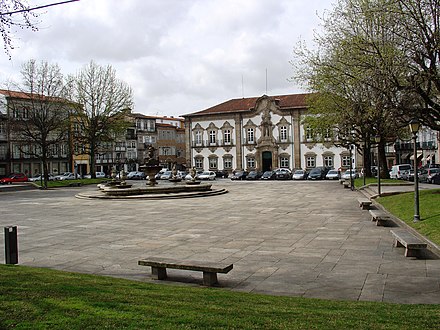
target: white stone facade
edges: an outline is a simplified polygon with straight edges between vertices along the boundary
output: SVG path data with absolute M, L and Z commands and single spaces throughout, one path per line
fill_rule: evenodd
M 188 166 L 202 170 L 225 170 L 229 172 L 236 170 L 253 170 L 264 171 L 277 168 L 302 169 L 324 166 L 335 168 L 348 168 L 350 160 L 349 150 L 335 146 L 330 136 L 325 143 L 316 143 L 307 138 L 306 130 L 301 123 L 303 118 L 308 113 L 304 102 L 306 94 L 269 97 L 265 95 L 259 98 L 242 99 L 232 100 L 206 110 L 184 116 L 185 122 Z M 352 152 L 353 167 L 357 163 L 355 156 L 356 152 Z

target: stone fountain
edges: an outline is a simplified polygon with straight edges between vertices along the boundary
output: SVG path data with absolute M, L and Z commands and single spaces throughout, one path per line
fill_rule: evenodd
M 160 171 L 159 160 L 154 157 L 155 153 L 155 149 L 150 145 L 145 163 L 139 168 L 149 177 L 146 186 L 133 186 L 125 182 L 125 173 L 120 173 L 120 180 L 116 180 L 116 173 L 111 172 L 113 180 L 109 183 L 104 185 L 97 185 L 101 189 L 97 192 L 82 192 L 76 195 L 77 198 L 121 199 L 159 199 L 182 198 L 212 196 L 227 193 L 227 189 L 221 188 L 212 189 L 212 184 L 202 183 L 195 178 L 196 171 L 193 167 L 190 172 L 193 179 L 182 182 L 178 182 L 182 180 L 177 177 L 177 172 L 175 164 L 173 167 L 173 176 L 174 180 L 169 180 L 174 184 L 158 184 L 154 176 Z

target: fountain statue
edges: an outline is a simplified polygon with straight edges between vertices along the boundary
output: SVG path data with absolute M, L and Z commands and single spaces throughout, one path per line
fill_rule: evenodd
M 147 153 L 146 157 L 144 161 L 144 165 L 140 166 L 139 169 L 145 173 L 148 178 L 148 180 L 147 185 L 151 186 L 155 186 L 157 183 L 155 176 L 160 170 L 161 168 L 159 165 L 159 161 L 155 156 L 155 148 L 151 145 L 149 145 L 147 149 Z
M 171 174 L 172 174 L 170 179 L 168 180 L 171 182 L 180 182 L 182 179 L 177 175 L 178 171 L 177 170 L 176 163 L 174 163 L 172 167 Z

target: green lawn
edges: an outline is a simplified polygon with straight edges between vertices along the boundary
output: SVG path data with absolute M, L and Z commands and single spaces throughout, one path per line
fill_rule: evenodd
M 412 192 L 397 195 L 381 197 L 376 200 L 395 216 L 399 218 L 438 245 L 440 245 L 440 189 L 433 189 L 431 190 L 422 190 L 419 192 L 420 202 L 420 216 L 422 221 L 415 223 L 413 222 L 414 212 L 414 193 Z
M 347 302 L 300 298 L 262 295 L 234 292 L 228 290 L 198 287 L 188 287 L 158 284 L 150 284 L 113 278 L 63 272 L 47 269 L 31 268 L 23 266 L 0 265 L 0 329 L 210 329 L 400 329 L 437 329 L 440 322 L 440 305 L 409 305 L 363 302 Z
M 381 184 L 390 184 L 397 185 L 408 184 L 408 182 L 406 181 L 391 179 L 381 179 Z M 354 180 L 355 187 L 358 188 L 364 186 L 364 178 L 362 177 L 363 178 L 358 178 Z M 365 185 L 372 184 L 377 184 L 378 181 L 377 178 L 366 177 L 365 180 Z
M 84 179 L 68 180 L 64 180 L 48 181 L 47 183 L 47 187 L 50 188 L 64 187 L 68 186 L 72 183 L 81 183 L 81 185 L 86 185 L 97 184 L 103 182 L 111 180 L 109 179 L 98 178 L 96 179 Z M 35 181 L 34 184 L 35 184 L 40 187 L 41 187 L 41 182 L 39 181 Z

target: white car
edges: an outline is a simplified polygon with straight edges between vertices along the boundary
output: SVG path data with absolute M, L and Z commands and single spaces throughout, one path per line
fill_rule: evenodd
M 169 169 L 168 171 L 165 171 L 160 177 L 161 180 L 168 180 L 172 177 L 172 173 Z
M 44 179 L 41 175 L 37 175 L 37 176 L 32 177 L 27 180 L 31 182 L 35 182 L 42 181 Z M 51 174 L 49 174 L 49 178 L 48 176 L 49 181 L 55 180 L 55 177 Z
M 198 179 L 203 180 L 215 180 L 216 176 L 215 172 L 211 171 L 204 171 L 204 172 L 198 175 Z
M 326 179 L 331 180 L 338 180 L 339 178 L 339 171 L 337 170 L 329 170 L 326 175 Z M 349 177 L 348 178 L 349 180 Z
M 75 175 L 73 173 L 69 172 L 65 172 L 61 174 L 54 177 L 55 180 L 66 180 L 75 179 Z
M 350 170 L 346 170 L 342 175 L 341 178 L 346 180 L 350 180 Z M 357 171 L 358 170 L 352 169 L 351 172 L 351 178 L 355 179 L 359 177 L 359 175 Z
M 106 176 L 104 172 L 97 172 L 95 173 L 96 177 L 97 178 L 105 178 Z M 90 179 L 91 177 L 91 175 L 89 174 L 85 175 L 84 174 L 84 178 Z
M 294 180 L 303 180 L 307 178 L 307 172 L 304 170 L 297 170 L 293 173 L 292 178 Z

